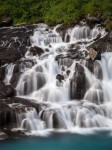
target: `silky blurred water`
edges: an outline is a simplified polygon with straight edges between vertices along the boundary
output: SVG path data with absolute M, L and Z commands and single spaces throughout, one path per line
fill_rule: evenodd
M 86 135 L 80 134 L 67 133 L 55 134 L 51 135 L 53 136 L 46 137 L 42 137 L 28 138 L 16 139 L 12 139 L 8 140 L 0 141 L 0 150 L 112 150 L 112 137 L 110 136 L 110 132 L 98 132 L 100 133 Z

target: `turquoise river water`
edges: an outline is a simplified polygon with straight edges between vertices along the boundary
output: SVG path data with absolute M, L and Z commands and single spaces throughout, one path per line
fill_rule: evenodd
M 99 132 L 95 134 L 90 134 L 86 135 L 84 134 L 80 134 L 66 133 L 54 134 L 48 137 L 44 137 L 28 138 L 16 139 L 12 139 L 4 140 L 0 141 L 0 150 L 112 150 L 112 137 L 110 134 L 110 132 L 104 131 L 103 132 Z

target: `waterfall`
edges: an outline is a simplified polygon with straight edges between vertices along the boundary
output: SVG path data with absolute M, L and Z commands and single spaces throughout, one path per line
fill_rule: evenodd
M 17 123 L 17 128 L 25 130 L 35 131 L 38 130 L 43 130 L 45 125 L 44 126 L 44 122 L 40 120 L 38 115 L 36 111 L 37 110 L 33 108 L 29 108 L 29 110 L 26 108 L 25 112 L 21 113 L 16 115 Z
M 4 81 L 6 84 L 10 84 L 10 80 L 13 74 L 14 68 L 15 65 L 11 63 L 12 64 L 7 65 L 7 66 L 5 70 L 5 77 Z
M 44 53 L 39 56 L 37 53 L 34 57 L 30 51 L 30 47 L 26 54 L 24 59 L 29 59 L 35 62 L 32 66 L 30 63 L 28 65 L 20 65 L 20 69 L 22 73 L 20 78 L 16 87 L 17 92 L 17 96 L 25 98 L 29 100 L 33 100 L 37 103 L 49 104 L 47 108 L 42 108 L 37 114 L 36 109 L 26 109 L 26 111 L 22 113 L 17 114 L 17 128 L 24 129 L 28 131 L 35 131 L 49 129 L 59 129 L 72 130 L 77 127 L 84 128 L 91 128 L 98 127 L 96 128 L 112 127 L 112 111 L 111 107 L 112 101 L 112 75 L 111 71 L 112 61 L 112 53 L 105 53 L 101 55 L 101 61 L 99 60 L 94 61 L 94 69 L 92 73 L 86 66 L 86 60 L 82 60 L 74 59 L 76 52 L 82 52 L 87 50 L 86 47 L 91 44 L 98 35 L 101 34 L 101 38 L 106 34 L 105 29 L 96 27 L 91 29 L 87 26 L 76 26 L 72 29 L 69 29 L 65 37 L 65 42 L 62 41 L 62 36 L 55 30 L 60 26 L 58 26 L 53 29 L 43 24 L 39 24 L 34 31 L 34 35 L 30 38 L 32 46 L 33 47 L 35 46 L 43 49 Z M 13 73 L 14 64 L 9 64 L 6 69 L 6 74 L 4 82 L 8 84 Z M 82 93 L 83 98 L 80 99 L 76 98 L 71 98 L 71 91 L 72 95 L 81 94 L 78 91 L 78 87 L 83 85 L 85 84 L 84 88 L 85 92 L 84 94 Z M 83 78 L 81 78 L 81 85 L 75 83 L 79 81 L 79 77 L 83 74 Z M 70 35 L 70 40 L 67 44 L 67 35 Z M 79 72 L 76 71 L 80 68 Z M 71 84 L 72 80 L 74 82 Z M 86 41 L 85 43 L 82 41 Z M 85 79 L 85 81 L 82 80 Z

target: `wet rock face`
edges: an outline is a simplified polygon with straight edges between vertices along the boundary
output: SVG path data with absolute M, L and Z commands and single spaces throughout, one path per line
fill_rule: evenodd
M 11 63 L 16 61 L 20 59 L 21 57 L 21 53 L 17 50 L 12 49 L 8 48 L 10 49 L 4 49 L 3 47 L 3 50 L 0 50 L 0 66 L 1 66 L 7 63 Z
M 1 112 L 0 113 L 0 127 L 3 128 L 7 127 L 6 128 L 8 127 L 9 129 L 11 127 L 12 128 L 15 123 L 16 125 L 16 113 L 14 113 L 14 111 L 10 109 L 9 110 L 5 110 Z
M 21 74 L 20 72 L 13 74 L 12 79 L 11 77 L 10 84 L 11 84 L 13 88 L 16 88 L 18 82 L 20 78 Z
M 24 57 L 24 56 L 27 51 L 29 46 L 31 46 L 30 40 L 30 36 L 33 35 L 33 32 L 36 27 L 35 24 L 33 27 L 33 25 L 31 26 L 20 27 L 12 28 L 14 27 L 10 28 L 1 28 L 0 31 L 0 66 L 5 64 L 7 63 L 11 63 L 16 61 L 23 57 Z
M 97 54 L 101 54 L 103 52 L 112 52 L 112 31 L 111 31 L 108 33 L 107 34 L 105 37 L 101 38 L 94 43 L 89 46 L 88 48 L 93 48 L 94 49 L 99 53 Z
M 15 91 L 11 85 L 5 85 L 1 80 L 0 82 L 0 97 L 3 98 L 15 96 L 16 92 L 15 94 Z
M 0 80 L 3 80 L 5 76 L 5 67 L 0 67 Z
M 80 64 L 76 64 L 75 72 L 72 78 L 71 77 L 70 86 L 70 95 L 71 99 L 82 99 L 84 97 L 86 90 L 86 79 L 84 71 L 84 69 Z

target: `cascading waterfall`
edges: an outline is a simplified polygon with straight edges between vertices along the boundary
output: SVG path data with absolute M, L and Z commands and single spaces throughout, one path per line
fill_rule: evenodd
M 32 59 L 36 62 L 33 67 L 30 67 L 26 69 L 24 68 L 21 75 L 16 88 L 17 92 L 17 96 L 19 96 L 34 100 L 38 103 L 45 103 L 50 105 L 46 108 L 43 108 L 38 115 L 35 109 L 28 110 L 24 113 L 22 113 L 17 116 L 18 120 L 18 128 L 22 128 L 24 129 L 33 131 L 49 129 L 73 129 L 77 127 L 89 128 L 100 127 L 112 127 L 112 111 L 111 107 L 112 101 L 111 99 L 112 95 L 111 93 L 112 89 L 112 75 L 111 71 L 112 61 L 112 53 L 104 53 L 101 57 L 101 61 L 94 61 L 94 73 L 90 72 L 88 68 L 85 65 L 85 61 L 76 60 L 66 57 L 69 45 L 74 43 L 81 42 L 85 40 L 88 43 L 79 44 L 79 51 L 86 50 L 86 46 L 94 41 L 94 40 L 100 33 L 102 38 L 106 33 L 104 29 L 96 27 L 92 30 L 86 26 L 77 26 L 69 30 L 65 36 L 65 41 L 68 33 L 70 37 L 70 41 L 68 43 L 62 41 L 62 38 L 59 33 L 56 32 L 57 27 L 53 29 L 49 28 L 48 26 L 43 24 L 39 24 L 34 32 L 34 34 L 31 39 L 32 46 L 37 46 L 43 49 L 44 53 L 40 56 L 33 56 L 29 50 L 26 54 L 26 58 Z M 83 100 L 76 100 L 78 99 L 71 100 L 70 95 L 70 81 L 75 71 L 75 67 L 77 63 L 83 67 L 86 78 L 86 82 L 88 82 L 88 87 L 84 96 Z M 13 71 L 13 67 L 11 63 L 9 68 L 9 65 L 6 69 L 10 68 L 5 78 L 4 82 L 9 83 L 10 77 Z M 66 56 L 61 59 L 61 56 L 57 62 L 55 58 L 59 55 Z M 45 50 L 48 49 L 48 51 Z
M 25 112 L 21 113 L 16 115 L 17 123 L 17 128 L 20 129 L 24 129 L 30 131 L 42 130 L 46 127 L 45 126 L 44 122 L 40 120 L 38 115 L 36 111 L 36 109 L 32 108 L 29 109 L 29 110 L 26 108 Z
M 7 65 L 5 73 L 6 75 L 4 81 L 7 85 L 8 84 L 10 83 L 10 80 L 13 74 L 14 68 L 15 65 L 11 63 L 12 64 Z

